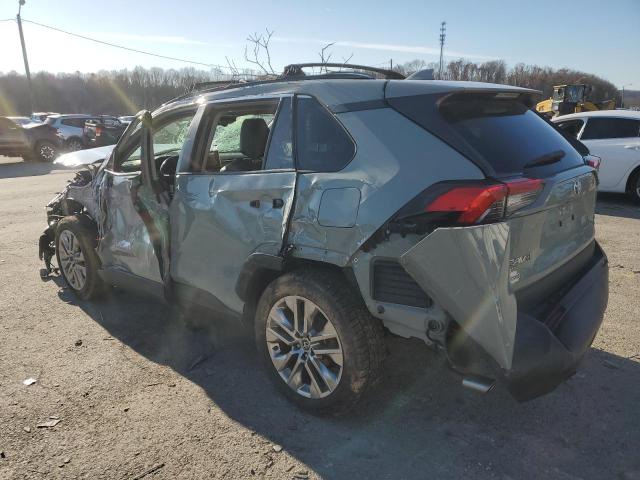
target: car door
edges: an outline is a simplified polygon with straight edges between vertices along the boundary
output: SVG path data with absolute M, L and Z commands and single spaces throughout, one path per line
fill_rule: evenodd
M 23 128 L 7 118 L 0 118 L 0 148 L 6 150 L 12 150 L 24 145 L 24 139 Z
M 131 124 L 121 142 L 117 145 L 105 171 L 100 193 L 103 212 L 103 236 L 99 249 L 100 256 L 105 274 L 113 283 L 120 284 L 134 281 L 139 285 L 146 286 L 155 293 L 160 292 L 168 279 L 168 264 L 169 226 L 167 193 L 159 180 L 158 168 L 161 163 L 178 157 L 185 141 L 189 125 L 195 112 L 191 110 L 183 110 L 164 117 L 152 120 L 148 112 L 141 112 L 135 122 Z
M 626 187 L 626 179 L 628 175 L 640 162 L 640 120 L 608 117 L 589 117 L 581 135 L 580 139 L 589 149 L 592 154 L 602 157 L 598 175 L 600 183 L 599 190 L 606 191 L 617 191 L 624 192 Z
M 174 282 L 198 302 L 217 309 L 241 313 L 244 303 L 237 288 L 242 273 L 253 260 L 278 263 L 293 202 L 296 179 L 293 159 L 292 134 L 292 99 L 288 97 L 259 100 L 217 103 L 202 107 L 199 139 L 190 159 L 183 156 L 176 179 L 176 192 L 170 208 L 171 228 L 171 276 Z

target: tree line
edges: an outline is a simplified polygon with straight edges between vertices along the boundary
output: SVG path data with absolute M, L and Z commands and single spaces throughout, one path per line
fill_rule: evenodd
M 236 69 L 231 76 L 218 69 L 207 71 L 192 68 L 170 69 L 137 67 L 115 71 L 102 71 L 95 73 L 58 73 L 40 72 L 31 76 L 34 95 L 34 108 L 38 111 L 47 111 L 65 113 L 87 113 L 120 115 L 133 114 L 142 109 L 152 109 L 173 98 L 184 93 L 195 83 L 226 80 L 239 76 L 243 78 L 259 75 L 258 71 L 244 70 L 240 72 Z M 618 91 L 613 84 L 596 75 L 569 69 L 555 69 L 533 65 L 517 64 L 509 69 L 504 61 L 493 61 L 477 63 L 461 59 L 447 63 L 440 77 L 447 80 L 468 80 L 521 86 L 543 91 L 543 98 L 550 98 L 554 85 L 574 83 L 586 83 L 593 86 L 592 99 L 596 101 L 618 97 Z M 30 113 L 28 84 L 25 76 L 15 71 L 0 75 L 0 115 L 25 115 Z M 420 59 L 394 66 L 398 72 L 407 74 L 426 68 L 433 68 L 438 76 L 437 64 L 428 64 Z

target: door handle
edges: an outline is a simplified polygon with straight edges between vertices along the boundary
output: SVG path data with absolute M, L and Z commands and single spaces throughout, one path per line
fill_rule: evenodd
M 277 199 L 273 199 L 272 203 L 272 207 L 275 209 L 279 209 L 283 207 L 284 206 L 284 202 L 283 199 L 279 198 L 275 198 Z
M 637 150 L 640 149 L 640 146 L 634 145 L 625 145 L 624 148 L 627 149 Z

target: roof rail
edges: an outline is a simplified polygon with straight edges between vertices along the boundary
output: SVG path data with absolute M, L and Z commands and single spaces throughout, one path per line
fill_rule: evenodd
M 314 63 L 303 63 L 287 65 L 284 69 L 282 77 L 286 78 L 299 77 L 304 77 L 305 74 L 302 70 L 303 68 L 318 67 L 345 68 L 367 72 L 372 72 L 383 75 L 384 79 L 405 79 L 404 75 L 398 72 L 391 70 L 361 65 L 342 63 L 332 63 L 316 62 Z
M 264 78 L 256 80 L 242 80 L 236 79 L 202 82 L 195 83 L 186 89 L 184 94 L 167 101 L 163 105 L 190 97 L 196 93 L 206 93 L 240 87 L 296 80 L 331 79 L 369 79 L 374 78 L 363 72 L 373 72 L 381 75 L 386 79 L 405 79 L 405 76 L 398 72 L 390 70 L 373 67 L 343 63 L 300 63 L 287 65 L 281 75 L 270 78 Z M 346 68 L 357 71 L 333 71 L 319 74 L 309 75 L 305 74 L 302 69 L 312 67 Z

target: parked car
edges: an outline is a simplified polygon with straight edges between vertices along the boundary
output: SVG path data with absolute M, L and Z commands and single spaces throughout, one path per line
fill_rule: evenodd
M 120 120 L 121 123 L 127 125 L 132 122 L 135 118 L 135 116 L 121 116 L 117 118 Z
M 36 122 L 34 120 L 28 117 L 14 116 L 10 117 L 5 117 L 17 124 L 21 125 L 25 125 Z
M 552 119 L 558 126 L 567 133 L 578 139 L 594 154 L 601 158 L 598 191 L 627 193 L 640 203 L 640 112 L 625 110 L 611 110 L 606 111 L 585 112 L 560 116 Z
M 31 119 L 36 122 L 44 122 L 48 116 L 53 115 L 57 115 L 57 113 L 55 112 L 36 112 L 31 114 Z
M 35 159 L 42 161 L 52 161 L 58 154 L 60 147 L 60 141 L 56 134 L 56 130 L 42 123 L 30 123 L 21 125 L 5 117 L 0 117 L 0 155 L 11 156 L 18 156 L 22 157 L 26 160 Z
M 98 120 L 102 118 L 118 120 L 114 117 L 98 115 L 76 114 L 57 114 L 55 115 L 50 115 L 45 119 L 45 123 L 57 129 L 67 151 L 76 151 L 85 148 L 83 138 L 85 122 L 88 120 Z
M 94 119 L 90 119 L 85 122 L 83 134 L 83 143 L 86 147 L 91 148 L 108 145 L 115 145 L 128 125 L 123 123 L 119 119 L 112 117 L 102 117 Z
M 608 297 L 608 260 L 593 236 L 597 177 L 582 155 L 555 129 L 533 111 L 535 91 L 510 86 L 464 82 L 405 81 L 397 72 L 373 70 L 387 79 L 368 78 L 362 69 L 304 77 L 296 64 L 280 80 L 200 89 L 165 104 L 153 113 L 142 111 L 104 161 L 81 175 L 48 205 L 48 227 L 40 240 L 41 256 L 49 263 L 54 253 L 69 289 L 84 301 L 96 297 L 110 284 L 152 292 L 169 302 L 200 305 L 250 326 L 267 373 L 286 395 L 303 408 L 335 414 L 348 410 L 376 382 L 385 354 L 383 327 L 399 337 L 416 338 L 437 349 L 463 379 L 463 385 L 486 393 L 498 379 L 521 401 L 544 395 L 573 374 L 600 327 Z

